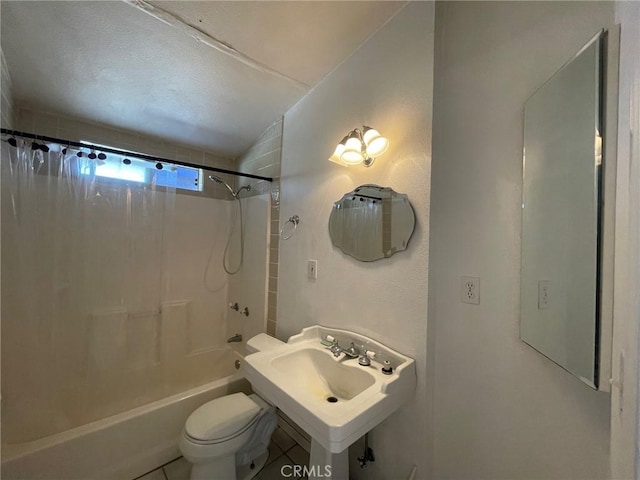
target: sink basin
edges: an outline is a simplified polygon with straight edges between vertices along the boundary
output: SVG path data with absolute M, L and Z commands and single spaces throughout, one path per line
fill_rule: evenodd
M 312 458 L 315 443 L 319 444 L 329 455 L 345 452 L 349 446 L 385 419 L 413 395 L 416 383 L 415 364 L 414 360 L 395 351 L 376 341 L 357 333 L 315 325 L 304 329 L 300 334 L 292 336 L 287 343 L 275 348 L 245 356 L 244 374 L 255 391 L 278 407 L 312 437 Z M 356 358 L 347 358 L 343 352 L 337 359 L 322 342 L 328 334 L 337 339 L 340 346 L 348 347 L 352 341 L 360 351 L 368 350 L 376 353 L 369 366 L 361 366 Z M 391 374 L 381 372 L 386 359 L 393 370 Z
M 294 383 L 296 388 L 308 394 L 310 402 L 319 402 L 322 406 L 326 402 L 333 403 L 349 401 L 375 383 L 375 379 L 373 375 L 361 367 L 345 365 L 336 361 L 330 353 L 316 348 L 304 348 L 276 357 L 272 362 L 273 369 L 287 376 L 287 380 Z

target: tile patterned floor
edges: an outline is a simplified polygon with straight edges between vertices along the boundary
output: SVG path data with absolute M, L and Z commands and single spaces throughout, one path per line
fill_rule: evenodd
M 292 469 L 287 467 L 284 471 L 288 476 L 286 477 L 282 475 L 282 468 L 287 465 L 308 465 L 309 459 L 309 453 L 296 443 L 285 431 L 278 427 L 272 436 L 271 443 L 269 447 L 269 457 L 265 466 L 254 479 L 257 480 L 281 480 L 285 478 L 295 478 L 299 479 L 304 477 L 291 476 Z M 190 470 L 190 464 L 181 457 L 173 461 L 134 480 L 189 480 Z

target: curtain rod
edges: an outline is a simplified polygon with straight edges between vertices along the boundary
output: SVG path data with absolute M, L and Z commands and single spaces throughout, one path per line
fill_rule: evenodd
M 135 157 L 146 161 L 166 163 L 209 171 L 239 176 L 271 182 L 273 182 L 273 178 L 229 170 L 221 168 L 169 159 L 117 149 L 62 139 L 19 131 L 1 128 L 0 133 L 8 135 L 56 143 L 65 146 L 72 146 L 77 147 L 121 155 L 127 157 Z

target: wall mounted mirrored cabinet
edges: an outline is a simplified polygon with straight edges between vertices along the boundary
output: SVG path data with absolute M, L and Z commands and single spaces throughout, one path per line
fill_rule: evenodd
M 607 109 L 614 104 L 606 67 L 614 60 L 607 52 L 611 38 L 602 30 L 526 101 L 524 114 L 521 286 L 521 339 L 560 366 L 593 388 L 608 390 L 611 327 L 609 274 L 612 243 L 609 233 L 613 212 L 605 209 L 605 196 L 614 194 L 609 181 L 615 173 L 614 133 L 607 123 Z
M 332 244 L 346 254 L 360 261 L 369 262 L 389 257 L 398 252 L 406 249 L 415 227 L 415 218 L 413 210 L 406 194 L 401 194 L 388 187 L 382 187 L 375 185 L 363 185 L 347 193 L 338 201 L 334 203 L 329 221 L 329 228 Z

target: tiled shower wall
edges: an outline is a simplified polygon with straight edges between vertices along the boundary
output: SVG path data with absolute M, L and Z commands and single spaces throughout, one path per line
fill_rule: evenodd
M 0 86 L 1 94 L 1 104 L 0 108 L 1 118 L 1 126 L 4 128 L 13 128 L 13 123 L 15 110 L 12 92 L 12 82 L 8 70 L 4 56 L 0 50 L 1 70 Z
M 252 184 L 252 194 L 257 195 L 271 190 L 271 219 L 269 245 L 268 292 L 267 327 L 267 333 L 272 336 L 276 334 L 278 283 L 279 245 L 280 217 L 280 170 L 282 145 L 283 123 L 282 118 L 267 129 L 247 152 L 237 159 L 236 170 L 243 172 L 273 178 L 274 182 L 256 181 L 246 177 L 239 180 L 239 185 Z

